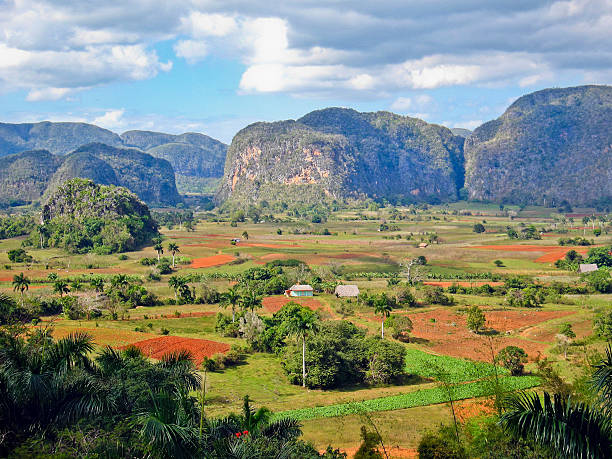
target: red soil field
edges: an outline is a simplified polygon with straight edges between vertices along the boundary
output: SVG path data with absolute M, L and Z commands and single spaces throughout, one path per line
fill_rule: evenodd
M 464 425 L 470 418 L 493 414 L 495 411 L 492 400 L 484 399 L 470 399 L 456 402 L 455 409 L 455 413 L 459 421 Z
M 521 252 L 542 252 L 545 254 L 535 260 L 536 262 L 547 263 L 551 263 L 563 258 L 568 251 L 573 250 L 581 254 L 586 254 L 590 248 L 582 246 L 575 247 L 569 246 L 549 246 L 527 245 L 491 245 L 489 246 L 482 246 L 470 247 L 477 249 L 496 251 Z
M 211 357 L 215 354 L 228 352 L 230 348 L 229 344 L 212 341 L 203 339 L 187 338 L 175 336 L 162 336 L 133 343 L 133 345 L 139 348 L 146 356 L 159 360 L 165 355 L 171 352 L 185 350 L 191 353 L 196 365 L 200 365 L 204 357 Z
M 264 308 L 268 311 L 272 313 L 279 311 L 284 305 L 290 302 L 294 302 L 309 308 L 313 310 L 319 309 L 324 307 L 322 303 L 317 300 L 313 298 L 299 298 L 293 297 L 291 298 L 283 296 L 271 296 L 263 298 L 262 303 Z
M 418 458 L 418 453 L 416 449 L 402 448 L 398 446 L 393 446 L 385 445 L 388 454 L 390 459 Z M 341 451 L 347 453 L 348 458 L 352 458 L 356 453 L 359 447 L 354 447 L 350 448 L 340 448 Z M 382 454 L 382 450 L 380 447 L 379 449 Z
M 409 315 L 414 325 L 412 336 L 420 340 L 426 340 L 426 344 L 438 353 L 452 356 L 477 360 L 490 361 L 490 350 L 487 337 L 470 332 L 467 328 L 465 314 L 460 314 L 450 310 L 438 309 Z M 500 349 L 509 345 L 513 345 L 523 348 L 532 360 L 550 346 L 553 341 L 523 339 L 519 336 L 507 336 L 505 332 L 522 332 L 543 322 L 554 319 L 563 317 L 576 313 L 571 311 L 484 310 L 486 318 L 486 327 L 498 331 L 493 340 L 496 354 Z M 367 317 L 379 323 L 381 318 L 372 316 Z M 435 322 L 430 321 L 435 318 Z
M 192 268 L 203 268 L 222 265 L 226 264 L 234 260 L 236 258 L 230 255 L 222 254 L 212 256 L 193 259 L 190 266 Z
M 448 281 L 424 281 L 423 284 L 437 286 L 445 288 L 449 287 L 454 284 L 459 286 L 466 287 L 479 287 L 487 284 L 491 286 L 496 286 L 503 285 L 503 282 L 497 282 L 489 281 L 491 282 L 481 281 L 473 281 L 475 282 L 463 281 L 456 282 Z
M 282 244 L 260 243 L 249 243 L 241 242 L 236 244 L 236 246 L 241 247 L 239 246 L 248 247 L 253 247 L 274 248 L 280 248 L 297 247 L 301 247 L 300 245 L 293 243 L 295 244 Z

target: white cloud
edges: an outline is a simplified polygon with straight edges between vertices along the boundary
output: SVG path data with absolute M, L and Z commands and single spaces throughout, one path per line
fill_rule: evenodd
M 62 98 L 71 92 L 71 88 L 60 88 L 48 87 L 50 88 L 37 89 L 33 89 L 29 91 L 26 97 L 27 102 L 28 101 L 58 100 Z
M 208 55 L 208 47 L 205 42 L 192 40 L 181 40 L 174 45 L 174 50 L 177 56 L 186 59 L 190 63 L 194 63 L 201 60 Z
M 119 130 L 123 128 L 125 124 L 123 117 L 125 110 L 123 109 L 113 109 L 107 111 L 102 115 L 93 119 L 93 124 L 112 130 Z
M 210 37 L 224 37 L 237 30 L 237 23 L 233 17 L 221 14 L 209 14 L 197 11 L 193 11 L 188 16 L 181 18 L 181 29 L 186 33 L 197 38 Z
M 430 107 L 434 101 L 430 95 L 422 94 L 415 97 L 400 97 L 395 100 L 390 106 L 391 110 L 402 113 L 408 113 L 414 110 L 422 110 Z

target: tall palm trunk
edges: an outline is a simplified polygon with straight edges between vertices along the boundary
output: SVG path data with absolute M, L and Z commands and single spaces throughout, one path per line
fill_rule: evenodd
M 306 385 L 305 383 L 306 373 L 305 354 L 305 334 L 302 336 L 303 340 L 303 347 L 302 364 L 302 368 L 303 376 L 302 381 L 303 383 L 302 385 L 305 389 Z
M 384 318 L 385 320 L 384 316 L 383 316 L 381 324 L 381 336 L 384 340 Z
M 172 266 L 174 269 L 175 265 L 175 254 L 173 251 L 172 256 Z
M 235 305 L 232 305 L 232 323 L 235 323 Z

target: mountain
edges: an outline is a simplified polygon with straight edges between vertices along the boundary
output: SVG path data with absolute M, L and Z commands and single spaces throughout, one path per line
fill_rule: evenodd
M 53 247 L 61 247 L 76 253 L 84 253 L 92 251 L 99 253 L 112 253 L 136 249 L 158 234 L 156 223 L 151 217 L 148 207 L 133 193 L 122 187 L 100 185 L 91 180 L 75 178 L 63 183 L 50 194 L 42 210 L 42 221 L 48 234 L 46 243 Z
M 0 123 L 0 157 L 29 150 L 46 150 L 52 154 L 67 155 L 82 146 L 92 143 L 100 143 L 115 147 L 135 147 L 156 157 L 168 160 L 172 165 L 177 175 L 176 180 L 182 192 L 211 192 L 222 175 L 227 149 L 227 145 L 203 134 L 187 133 L 176 135 L 145 131 L 127 131 L 120 136 L 108 130 L 86 123 L 41 122 L 37 123 L 12 124 Z
M 62 163 L 62 159 L 52 154 L 45 150 L 35 150 L 6 156 L 0 158 L 0 203 L 7 204 L 13 202 L 28 202 L 40 199 L 53 175 Z
M 0 156 L 30 150 L 46 150 L 52 153 L 61 155 L 66 154 L 85 144 L 97 142 L 113 146 L 122 146 L 122 140 L 118 135 L 110 131 L 91 124 L 66 122 L 41 122 L 39 123 L 32 123 L 14 124 L 0 123 Z
M 168 161 L 154 157 L 136 149 L 117 148 L 98 143 L 92 143 L 81 147 L 66 156 L 54 155 L 45 150 L 28 151 L 0 158 L 0 202 L 45 200 L 59 188 L 65 181 L 76 177 L 90 179 L 100 184 L 123 186 L 135 193 L 144 201 L 157 205 L 174 205 L 182 201 L 177 191 L 172 167 Z
M 187 133 L 175 135 L 146 131 L 129 131 L 122 134 L 121 138 L 125 145 L 139 148 L 156 157 L 168 160 L 172 165 L 176 173 L 177 185 L 182 192 L 199 192 L 212 191 L 223 174 L 223 168 L 227 151 L 227 145 L 219 141 L 205 135 L 197 133 Z
M 599 201 L 612 201 L 612 86 L 580 86 L 578 87 L 547 89 L 523 96 L 516 101 L 497 119 L 484 124 L 475 130 L 465 143 L 466 170 L 466 187 L 471 199 L 501 202 L 551 204 L 567 201 L 573 205 L 587 205 Z
M 446 127 L 429 124 L 421 120 L 385 112 L 361 113 L 351 109 L 329 108 L 312 112 L 299 119 L 272 123 L 254 123 L 236 134 L 228 151 L 223 179 L 215 199 L 219 203 L 228 200 L 245 202 L 291 200 L 313 203 L 322 198 L 340 199 L 348 197 L 396 198 L 411 201 L 425 201 L 436 202 L 456 199 L 458 191 L 463 185 L 463 137 L 454 136 Z

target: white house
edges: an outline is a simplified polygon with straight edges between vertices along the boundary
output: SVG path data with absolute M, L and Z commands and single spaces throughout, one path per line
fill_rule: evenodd
M 284 292 L 286 296 L 295 297 L 312 297 L 314 293 L 313 287 L 309 285 L 301 285 L 297 284 L 292 286 Z

